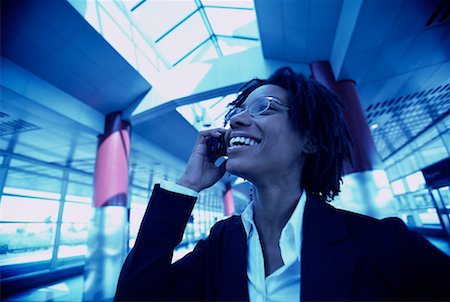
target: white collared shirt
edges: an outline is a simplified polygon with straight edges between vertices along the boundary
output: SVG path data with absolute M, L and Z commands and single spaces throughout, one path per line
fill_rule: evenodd
M 242 214 L 241 217 L 247 236 L 247 244 L 248 248 L 247 261 L 247 270 L 249 297 L 251 302 L 268 301 L 300 301 L 300 271 L 301 265 L 300 259 L 302 235 L 302 221 L 306 198 L 306 194 L 302 194 L 296 207 L 292 215 L 282 230 L 279 243 L 282 258 L 284 265 L 265 278 L 264 260 L 258 232 L 253 219 L 253 203 L 249 204 Z

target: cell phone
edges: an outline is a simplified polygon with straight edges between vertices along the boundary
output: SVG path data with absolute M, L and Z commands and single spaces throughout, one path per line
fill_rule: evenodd
M 211 157 L 216 157 L 225 156 L 227 155 L 226 148 L 227 150 L 225 139 L 223 134 L 222 136 L 218 137 L 209 137 L 206 142 L 207 148 L 208 148 L 208 152 Z

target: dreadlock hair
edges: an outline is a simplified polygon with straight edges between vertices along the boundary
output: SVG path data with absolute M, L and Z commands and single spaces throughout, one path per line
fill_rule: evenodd
M 308 195 L 312 194 L 321 200 L 330 202 L 339 194 L 344 170 L 344 162 L 348 161 L 352 165 L 351 151 L 353 144 L 343 114 L 343 105 L 336 95 L 317 81 L 306 78 L 303 74 L 294 72 L 290 67 L 283 67 L 275 71 L 267 80 L 254 79 L 243 85 L 240 89 L 237 99 L 228 105 L 231 110 L 245 101 L 251 92 L 261 86 L 269 84 L 276 85 L 288 91 L 289 99 L 289 116 L 292 126 L 302 133 L 308 134 L 311 141 L 316 147 L 317 151 L 307 155 L 302 174 L 302 186 Z M 226 114 L 225 121 L 229 118 L 229 114 Z

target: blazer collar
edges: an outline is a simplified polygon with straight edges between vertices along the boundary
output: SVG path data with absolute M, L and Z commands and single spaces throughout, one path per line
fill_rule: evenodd
M 351 240 L 349 240 L 349 232 L 342 218 L 334 208 L 326 203 L 312 196 L 308 196 L 303 219 L 303 239 L 301 257 L 301 301 L 349 300 L 353 281 L 355 266 L 355 261 L 351 251 L 355 248 Z
M 303 218 L 303 236 L 307 235 L 317 241 L 330 244 L 343 240 L 349 237 L 349 233 L 347 227 L 335 208 L 329 204 L 318 199 L 312 195 L 308 195 Z

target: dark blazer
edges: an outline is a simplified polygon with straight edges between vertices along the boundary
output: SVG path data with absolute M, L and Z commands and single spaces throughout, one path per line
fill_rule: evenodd
M 338 210 L 327 204 L 309 196 L 306 203 L 303 221 L 303 236 L 301 258 L 301 301 L 319 301 L 406 300 L 449 301 L 450 291 L 450 262 L 448 257 L 429 243 L 426 239 L 410 231 L 400 219 L 394 218 L 379 220 L 350 212 Z M 172 265 L 171 260 L 174 248 L 181 242 L 183 232 L 195 202 L 195 198 L 163 190 L 156 184 L 143 220 L 135 245 L 124 263 L 117 288 L 116 300 L 167 300 L 248 301 L 247 274 L 247 240 L 240 216 L 234 216 L 219 222 L 212 228 L 208 238 L 199 242 L 191 253 Z

